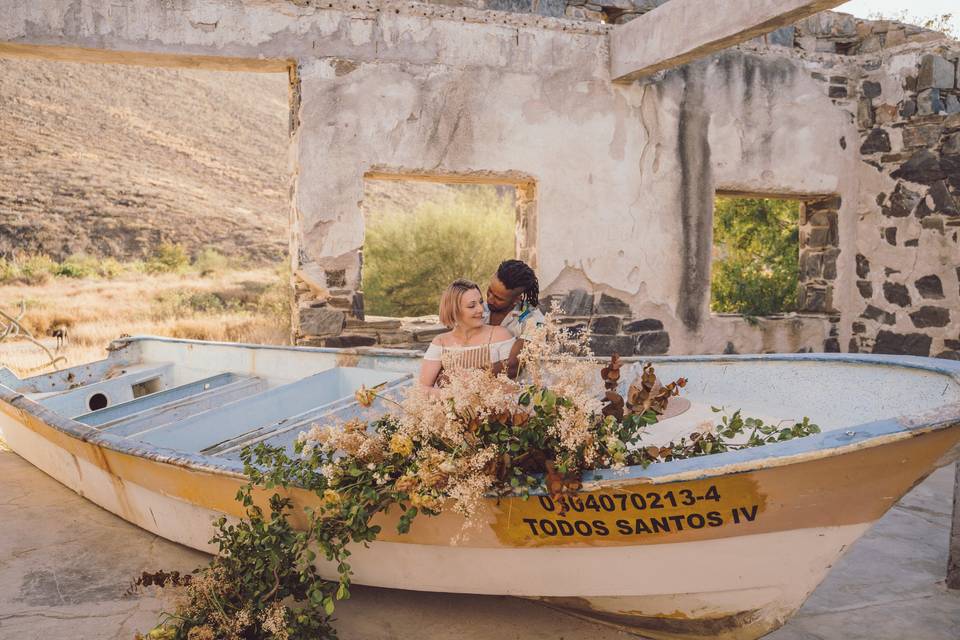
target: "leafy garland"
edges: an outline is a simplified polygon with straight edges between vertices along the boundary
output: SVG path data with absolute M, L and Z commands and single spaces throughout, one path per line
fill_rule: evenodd
M 641 446 L 646 427 L 655 423 L 686 382 L 683 378 L 663 386 L 648 363 L 623 398 L 618 392 L 621 364 L 615 355 L 600 372 L 604 387 L 602 409 L 591 416 L 587 433 L 571 449 L 569 423 L 577 409 L 574 390 L 562 396 L 541 382 L 517 388 L 512 410 L 486 411 L 447 399 L 454 423 L 462 427 L 463 440 L 451 446 L 451 437 L 438 432 L 412 437 L 403 416 L 385 415 L 368 424 L 356 419 L 339 427 L 303 434 L 296 447 L 299 458 L 289 458 L 283 449 L 261 444 L 243 451 L 242 458 L 249 481 L 236 494 L 245 509 L 245 517 L 233 523 L 221 517 L 213 540 L 220 552 L 208 566 L 186 576 L 163 572 L 142 574 L 134 586 L 180 586 L 174 608 L 146 638 L 169 640 L 279 640 L 336 638 L 331 622 L 337 600 L 349 598 L 351 582 L 350 545 L 375 541 L 381 528 L 371 523 L 377 514 L 399 508 L 398 532 L 406 533 L 418 515 L 435 515 L 459 496 L 462 514 L 471 515 L 470 499 L 462 490 L 481 480 L 480 493 L 525 496 L 543 490 L 556 497 L 579 491 L 584 469 L 636 465 L 694 457 L 806 436 L 820 430 L 806 419 L 784 428 L 733 413 L 713 429 L 693 433 L 663 447 Z M 300 487 L 322 498 L 318 509 L 304 509 L 306 527 L 295 528 L 291 522 L 293 504 L 287 489 Z M 314 567 L 318 554 L 338 567 L 339 581 L 322 580 Z M 479 389 L 503 389 L 506 381 L 473 371 Z M 253 501 L 255 487 L 276 491 L 268 500 L 269 514 Z M 364 407 L 378 398 L 376 390 L 360 389 L 355 396 Z

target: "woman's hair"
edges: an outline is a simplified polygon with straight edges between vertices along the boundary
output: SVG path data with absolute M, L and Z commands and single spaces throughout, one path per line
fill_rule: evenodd
M 465 293 L 473 289 L 482 294 L 478 285 L 470 280 L 464 279 L 457 279 L 447 287 L 441 297 L 439 307 L 439 318 L 441 323 L 448 328 L 452 328 L 455 326 L 460 305 L 460 301 Z
M 539 284 L 535 273 L 523 260 L 505 260 L 499 265 L 496 276 L 507 289 L 522 289 L 522 299 L 532 306 L 537 307 L 539 303 Z

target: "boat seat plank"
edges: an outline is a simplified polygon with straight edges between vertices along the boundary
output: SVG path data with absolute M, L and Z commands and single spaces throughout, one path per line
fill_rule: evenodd
M 105 396 L 108 407 L 121 403 L 129 402 L 134 399 L 133 386 L 158 378 L 162 389 L 165 380 L 169 379 L 173 366 L 170 362 L 145 365 L 126 366 L 114 370 L 112 377 L 47 396 L 36 400 L 50 410 L 69 418 L 89 413 L 91 409 L 89 402 L 92 396 L 99 394 Z
M 234 381 L 153 407 L 101 424 L 99 428 L 112 434 L 124 437 L 135 437 L 139 434 L 188 419 L 194 416 L 264 392 L 268 385 L 264 379 L 255 377 L 242 377 Z
M 399 378 L 406 374 L 387 371 L 346 367 L 336 367 L 229 404 L 192 416 L 181 421 L 131 436 L 145 443 L 194 453 L 249 432 L 258 427 L 274 423 L 285 417 L 299 414 L 342 398 L 351 396 L 361 384 L 370 387 Z
M 116 372 L 135 365 L 130 360 L 129 356 L 119 355 L 114 351 L 108 358 L 59 370 L 51 373 L 40 374 L 22 379 L 18 382 L 11 379 L 17 386 L 12 388 L 19 392 L 27 394 L 42 393 L 46 394 L 59 393 L 72 390 L 82 385 L 86 385 L 113 377 Z M 4 381 L 5 386 L 11 386 Z
M 204 449 L 201 453 L 208 455 L 224 455 L 234 452 L 238 452 L 245 447 L 269 439 L 271 443 L 280 435 L 290 433 L 293 441 L 301 431 L 309 429 L 313 424 L 325 424 L 329 417 L 354 404 L 358 404 L 352 395 L 310 410 L 295 416 L 285 417 L 274 423 L 256 428 L 228 440 L 217 443 Z M 400 399 L 401 392 L 413 383 L 413 374 L 406 374 L 401 378 L 390 382 L 378 390 L 378 398 L 369 410 L 375 414 L 381 412 L 379 405 L 384 403 L 381 397 L 396 401 Z
M 210 389 L 221 387 L 241 379 L 238 374 L 228 372 L 219 374 L 136 398 L 133 400 L 75 417 L 74 420 L 92 426 L 97 426 L 115 422 L 122 418 L 189 397 Z

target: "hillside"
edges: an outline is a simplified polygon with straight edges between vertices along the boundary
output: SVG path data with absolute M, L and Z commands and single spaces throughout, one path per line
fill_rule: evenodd
M 18 252 L 42 252 L 59 259 L 78 252 L 128 259 L 142 257 L 161 241 L 183 242 L 191 251 L 210 244 L 223 253 L 261 261 L 278 259 L 286 252 L 289 179 L 287 165 L 287 80 L 284 74 L 251 74 L 0 59 L 0 256 Z

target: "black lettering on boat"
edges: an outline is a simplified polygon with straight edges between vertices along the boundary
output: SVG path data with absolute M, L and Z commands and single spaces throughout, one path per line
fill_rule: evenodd
M 554 511 L 555 507 L 553 500 L 550 496 L 537 496 L 541 506 L 545 511 L 552 512 Z
M 658 518 L 654 517 L 651 517 L 650 520 L 652 531 L 653 533 L 666 532 L 671 532 L 669 521 L 667 517 L 662 517 Z
M 601 494 L 598 499 L 600 507 L 605 511 L 611 512 L 615 510 L 615 505 L 612 497 L 605 494 Z
M 547 535 L 552 537 L 557 535 L 557 528 L 556 524 L 552 521 L 547 519 L 541 519 L 539 523 L 541 530 Z
M 574 527 L 569 521 L 565 520 L 559 520 L 555 523 L 559 529 L 561 535 L 566 537 L 574 535 Z
M 524 518 L 523 522 L 527 523 L 530 526 L 532 535 L 537 536 L 539 535 L 536 528 L 536 520 L 532 518 Z
M 645 498 L 640 494 L 630 494 L 630 500 L 632 505 L 634 509 L 639 510 L 645 510 L 647 505 Z
M 663 508 L 660 495 L 656 493 L 652 492 L 646 495 L 649 505 L 651 509 L 659 509 Z
M 613 494 L 613 499 L 620 501 L 620 510 L 625 511 L 627 507 L 627 498 L 628 498 L 627 494 Z
M 685 519 L 683 515 L 672 515 L 667 517 L 674 525 L 676 531 L 683 531 L 683 524 Z
M 615 523 L 619 533 L 623 535 L 629 535 L 633 534 L 633 530 L 627 520 L 619 519 Z
M 758 507 L 757 505 L 751 505 L 749 512 L 747 508 L 740 507 L 739 510 L 742 514 L 745 521 L 750 522 L 754 521 L 757 515 Z
M 694 513 L 687 516 L 687 524 L 690 528 L 694 529 L 698 529 L 703 528 L 706 524 L 706 520 L 703 515 L 698 513 Z
M 593 529 L 590 523 L 586 521 L 582 520 L 576 520 L 574 523 L 574 527 L 577 533 L 583 536 L 589 536 L 593 535 Z
M 717 511 L 711 511 L 707 513 L 707 518 L 708 526 L 713 527 L 723 526 L 723 522 L 722 515 Z
M 601 520 L 594 520 L 592 523 L 594 531 L 600 536 L 605 536 L 609 535 L 609 530 L 606 524 Z M 621 520 L 617 522 L 622 522 Z

